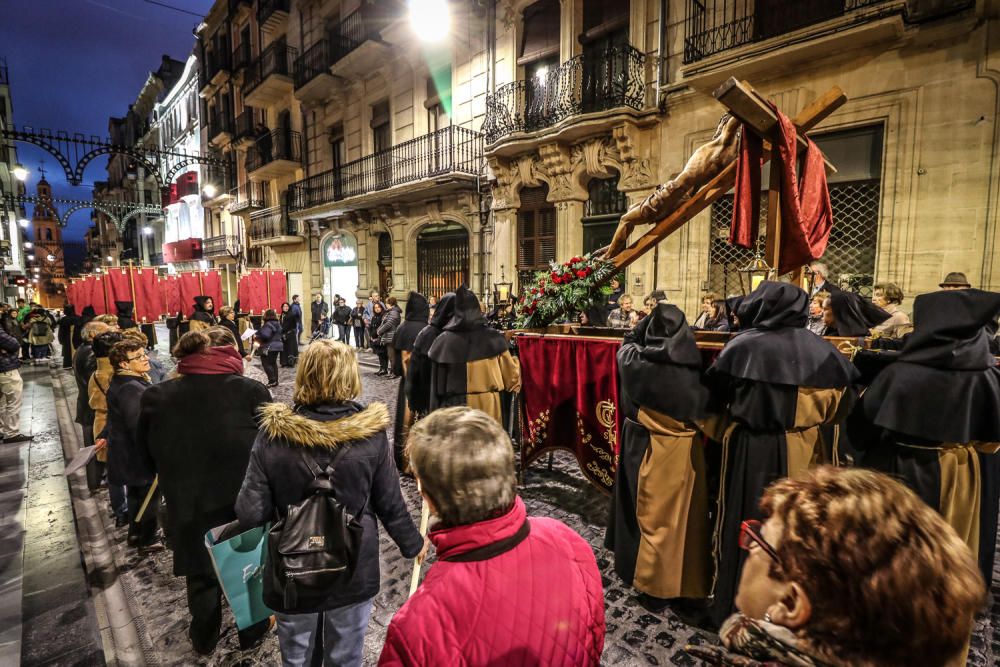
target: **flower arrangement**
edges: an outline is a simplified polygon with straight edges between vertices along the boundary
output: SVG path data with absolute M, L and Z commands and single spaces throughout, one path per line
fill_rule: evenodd
M 583 311 L 597 303 L 605 301 L 612 290 L 607 284 L 618 271 L 614 264 L 586 253 L 586 255 L 574 257 L 563 264 L 552 262 L 549 270 L 536 273 L 534 283 L 523 289 L 516 308 L 517 326 L 521 328 L 536 328 L 552 324 L 565 315 Z

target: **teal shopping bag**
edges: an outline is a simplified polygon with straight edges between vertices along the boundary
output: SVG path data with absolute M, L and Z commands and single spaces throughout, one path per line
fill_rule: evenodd
M 205 543 L 210 555 L 215 572 L 234 615 L 238 629 L 242 630 L 271 616 L 274 612 L 263 603 L 263 572 L 267 551 L 268 524 L 229 537 L 238 527 L 238 521 L 208 531 L 205 536 Z

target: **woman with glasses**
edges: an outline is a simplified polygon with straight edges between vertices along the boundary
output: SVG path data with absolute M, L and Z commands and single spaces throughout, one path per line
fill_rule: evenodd
M 719 634 L 724 647 L 688 646 L 687 652 L 714 665 L 778 664 L 799 666 L 850 665 L 903 667 L 913 665 L 933 667 L 965 665 L 965 654 L 975 615 L 985 601 L 985 589 L 971 552 L 951 527 L 912 492 L 889 477 L 872 471 L 820 467 L 797 478 L 778 481 L 765 492 L 761 502 L 762 520 L 744 520 L 738 532 L 740 545 L 747 555 L 736 598 L 737 613 L 725 621 Z
M 707 374 L 719 416 L 703 426 L 713 439 L 722 444 L 722 483 L 716 529 L 716 578 L 712 614 L 713 622 L 720 623 L 733 611 L 733 601 L 743 557 L 735 540 L 741 519 L 758 517 L 758 503 L 767 485 L 773 480 L 798 474 L 813 465 L 832 461 L 834 444 L 823 437 L 820 426 L 840 422 L 854 399 L 853 384 L 858 372 L 834 346 L 806 329 L 809 296 L 802 289 L 787 283 L 765 281 L 752 293 L 739 301 L 736 312 L 741 332 L 729 340 Z

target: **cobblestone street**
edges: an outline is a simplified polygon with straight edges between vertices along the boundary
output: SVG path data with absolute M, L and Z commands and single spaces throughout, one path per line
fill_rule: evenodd
M 698 665 L 683 649 L 686 644 L 718 641 L 713 634 L 685 623 L 669 609 L 661 614 L 648 613 L 637 602 L 634 590 L 623 585 L 614 573 L 611 555 L 602 545 L 607 514 L 607 498 L 584 479 L 571 455 L 557 452 L 550 471 L 543 458 L 525 472 L 521 492 L 532 515 L 559 518 L 583 536 L 593 546 L 603 577 L 607 619 L 607 635 L 602 665 Z M 171 553 L 165 549 L 142 556 L 125 547 L 125 529 L 116 529 L 107 511 L 106 491 L 101 490 L 98 504 L 122 585 L 126 592 L 148 663 L 167 665 L 190 665 L 280 664 L 276 635 L 272 633 L 261 647 L 251 652 L 240 652 L 230 614 L 226 613 L 223 639 L 212 658 L 206 660 L 191 651 L 188 637 L 184 581 L 171 575 Z M 404 603 L 413 563 L 403 558 L 383 531 L 381 537 L 382 589 L 376 598 L 365 646 L 365 664 L 376 664 L 392 614 Z M 1000 652 L 1000 638 L 996 631 L 1000 605 L 993 604 L 992 614 L 979 619 L 968 664 L 983 667 L 994 665 Z M 375 377 L 374 357 L 363 353 L 362 358 L 363 402 L 381 401 L 394 408 L 398 381 Z M 280 386 L 272 391 L 276 400 L 290 402 L 294 369 L 281 369 Z M 419 497 L 412 479 L 402 478 L 404 496 L 415 521 L 419 516 Z M 70 405 L 76 397 L 68 371 L 52 371 L 58 375 Z M 265 377 L 257 360 L 247 371 L 247 375 L 263 381 Z M 169 360 L 162 344 L 159 358 Z

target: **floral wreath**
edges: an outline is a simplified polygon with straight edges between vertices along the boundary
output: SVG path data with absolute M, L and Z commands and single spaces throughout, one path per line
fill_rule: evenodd
M 603 303 L 613 290 L 607 283 L 619 272 L 618 268 L 611 262 L 587 254 L 582 256 L 577 256 L 564 263 L 550 262 L 550 270 L 536 273 L 534 282 L 524 288 L 516 306 L 517 326 L 521 328 L 537 328 L 552 324 L 566 314 L 581 312 L 598 303 Z

